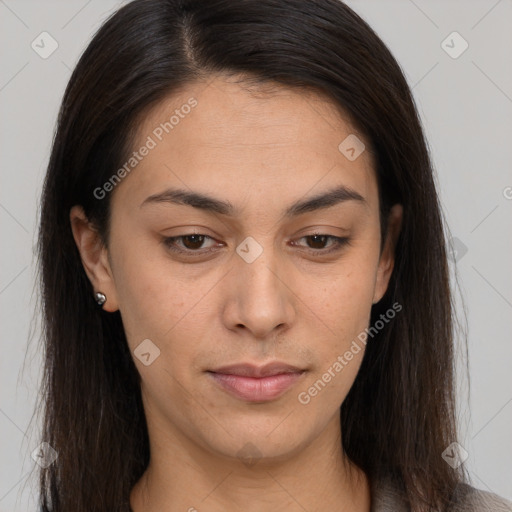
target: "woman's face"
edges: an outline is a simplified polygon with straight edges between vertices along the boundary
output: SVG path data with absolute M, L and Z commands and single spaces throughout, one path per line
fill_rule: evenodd
M 400 210 L 396 206 L 390 221 L 389 238 L 381 255 L 377 181 L 370 153 L 354 137 L 354 130 L 342 120 L 332 104 L 318 96 L 283 88 L 256 94 L 225 78 L 217 77 L 210 82 L 193 84 L 151 109 L 140 128 L 132 157 L 114 185 L 101 188 L 111 194 L 111 228 L 108 249 L 88 253 L 82 242 L 82 257 L 95 289 L 107 295 L 106 311 L 120 310 L 129 345 L 141 378 L 141 385 L 150 434 L 187 443 L 216 455 L 231 457 L 283 457 L 309 445 L 330 425 L 339 425 L 339 408 L 356 377 L 365 349 L 360 340 L 358 352 L 353 343 L 368 326 L 372 305 L 384 295 L 393 265 L 393 239 L 399 230 Z M 80 239 L 76 213 L 73 209 L 75 238 Z M 282 365 L 260 370 L 270 363 Z M 243 368 L 222 369 L 233 364 Z

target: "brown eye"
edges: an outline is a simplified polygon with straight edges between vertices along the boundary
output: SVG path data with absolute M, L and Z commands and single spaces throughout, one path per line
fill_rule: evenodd
M 304 237 L 304 238 L 313 243 L 308 244 L 310 248 L 317 249 L 323 249 L 325 248 L 325 244 L 328 242 L 330 237 L 326 235 L 311 235 Z
M 310 249 L 310 252 L 321 254 L 327 254 L 341 249 L 341 248 L 349 243 L 349 239 L 347 238 L 337 237 L 332 235 L 320 234 L 313 234 L 302 237 L 300 240 L 306 240 L 306 249 Z M 328 246 L 328 242 L 331 242 Z
M 204 248 L 203 245 L 207 239 L 214 240 L 207 235 L 193 233 L 184 235 L 164 238 L 163 242 L 167 248 L 174 252 L 181 253 L 197 253 L 199 254 L 207 252 L 213 248 L 213 246 Z
M 203 235 L 199 235 L 193 234 L 195 235 L 188 235 L 181 237 L 183 242 L 183 245 L 188 249 L 194 250 L 195 249 L 200 249 L 202 245 L 204 242 L 205 236 Z

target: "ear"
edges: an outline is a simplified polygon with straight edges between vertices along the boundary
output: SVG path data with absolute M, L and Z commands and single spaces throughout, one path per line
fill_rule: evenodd
M 103 293 L 106 297 L 106 301 L 102 307 L 105 311 L 113 312 L 118 310 L 118 302 L 116 290 L 107 249 L 104 245 L 96 228 L 88 220 L 84 212 L 82 207 L 77 205 L 72 207 L 70 211 L 70 221 L 74 239 L 80 254 L 84 269 L 93 287 L 94 291 Z M 92 296 L 90 300 L 96 300 Z
M 403 213 L 403 208 L 401 204 L 395 204 L 391 209 L 388 217 L 386 238 L 380 258 L 378 266 L 373 301 L 373 305 L 380 301 L 386 292 L 394 266 L 395 258 L 395 249 L 402 225 Z

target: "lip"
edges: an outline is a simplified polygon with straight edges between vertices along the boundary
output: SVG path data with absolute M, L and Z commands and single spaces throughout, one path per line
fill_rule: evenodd
M 281 362 L 274 362 L 259 366 L 248 363 L 243 363 L 230 365 L 209 371 L 219 374 L 232 375 L 257 378 L 272 376 L 281 374 L 302 372 L 303 370 L 297 367 Z
M 240 364 L 223 367 L 207 372 L 220 387 L 234 396 L 245 401 L 252 402 L 264 402 L 274 400 L 282 395 L 300 379 L 305 372 L 305 370 L 283 363 L 276 362 L 261 366 L 256 366 L 249 364 Z

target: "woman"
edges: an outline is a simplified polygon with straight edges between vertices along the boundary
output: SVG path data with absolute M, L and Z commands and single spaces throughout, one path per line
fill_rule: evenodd
M 46 340 L 44 440 L 57 456 L 41 473 L 41 509 L 45 511 L 146 511 L 317 510 L 320 506 L 342 511 L 429 510 L 512 510 L 510 502 L 470 487 L 457 453 L 453 383 L 452 316 L 443 227 L 427 148 L 411 94 L 400 68 L 380 39 L 354 12 L 337 0 L 182 0 L 136 0 L 121 8 L 97 33 L 77 65 L 65 93 L 44 188 L 39 242 Z

